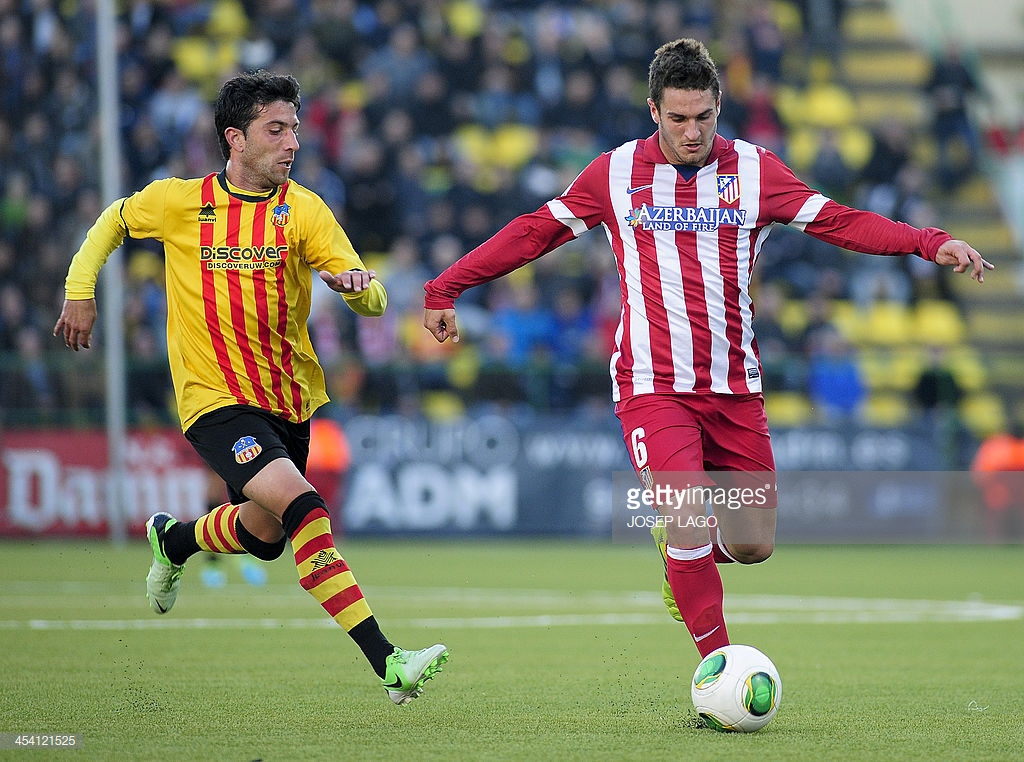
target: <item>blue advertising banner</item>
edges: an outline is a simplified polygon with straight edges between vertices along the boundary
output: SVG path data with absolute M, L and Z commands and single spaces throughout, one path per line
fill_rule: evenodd
M 398 416 L 359 416 L 343 423 L 351 450 L 351 465 L 339 503 L 340 524 L 349 535 L 424 534 L 456 536 L 489 535 L 591 536 L 629 542 L 650 542 L 646 518 L 626 532 L 624 523 L 643 513 L 658 516 L 649 505 L 639 512 L 626 507 L 628 491 L 642 487 L 630 465 L 618 423 L 615 417 L 488 414 L 441 423 Z M 826 427 L 773 431 L 778 471 L 778 542 L 971 542 L 1003 539 L 1006 533 L 996 526 L 973 474 L 965 471 L 941 471 L 939 454 L 927 431 Z M 1024 475 L 1020 475 L 1017 493 L 1024 496 Z

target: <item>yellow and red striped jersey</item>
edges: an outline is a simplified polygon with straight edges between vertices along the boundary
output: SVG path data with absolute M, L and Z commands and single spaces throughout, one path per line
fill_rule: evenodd
M 70 266 L 65 289 L 68 300 L 88 299 L 94 296 L 99 270 L 126 237 L 159 239 L 164 245 L 168 308 L 167 333 L 169 361 L 182 428 L 187 429 L 200 415 L 228 405 L 241 404 L 261 408 L 290 421 L 302 422 L 328 400 L 323 373 L 306 329 L 310 310 L 313 269 L 336 273 L 365 267 L 329 208 L 317 194 L 291 181 L 260 197 L 230 186 L 223 172 L 196 179 L 163 178 L 108 206 L 90 230 Z M 362 293 L 342 295 L 351 309 L 362 316 L 379 316 L 387 306 L 387 293 L 376 279 Z

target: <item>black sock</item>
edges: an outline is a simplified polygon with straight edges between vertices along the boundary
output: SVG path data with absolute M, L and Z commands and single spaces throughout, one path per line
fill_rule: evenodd
M 286 542 L 285 536 L 273 543 L 269 543 L 258 538 L 248 531 L 241 522 L 241 518 L 237 517 L 235 527 L 239 543 L 251 555 L 260 560 L 269 562 L 275 560 L 281 556 L 285 548 Z
M 181 565 L 185 563 L 187 559 L 201 550 L 195 536 L 195 521 L 189 522 L 177 522 L 166 528 L 164 534 L 163 550 L 168 559 L 172 564 Z
M 395 646 L 388 641 L 381 631 L 375 617 L 370 616 L 348 631 L 349 635 L 362 651 L 373 669 L 379 677 L 384 678 L 386 671 L 386 658 L 394 652 Z

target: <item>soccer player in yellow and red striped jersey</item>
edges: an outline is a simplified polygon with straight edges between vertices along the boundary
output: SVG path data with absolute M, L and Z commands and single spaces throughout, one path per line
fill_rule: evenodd
M 293 78 L 261 71 L 235 76 L 222 86 L 213 113 L 225 167 L 200 179 L 160 179 L 108 206 L 88 232 L 68 271 L 63 309 L 53 331 L 70 349 L 89 348 L 97 311 L 94 291 L 100 269 L 126 237 L 157 239 L 165 245 L 168 353 L 178 411 L 186 438 L 227 485 L 230 500 L 194 522 L 178 522 L 166 513 L 155 514 L 146 524 L 154 558 L 146 585 L 152 610 L 165 614 L 176 600 L 186 559 L 197 552 L 248 553 L 266 562 L 279 557 L 290 539 L 301 584 L 357 643 L 396 704 L 409 703 L 449 657 L 443 643 L 413 652 L 397 648 L 383 635 L 351 571 L 335 547 L 326 503 L 305 477 L 310 438 L 310 416 L 328 400 L 323 372 L 307 332 L 313 271 L 358 315 L 381 316 L 387 305 L 387 291 L 363 263 L 322 198 L 288 178 L 298 145 L 300 88 Z

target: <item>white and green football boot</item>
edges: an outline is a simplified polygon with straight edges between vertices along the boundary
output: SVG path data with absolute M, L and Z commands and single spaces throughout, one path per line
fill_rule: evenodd
M 405 705 L 422 694 L 424 684 L 441 671 L 441 665 L 447 662 L 450 656 L 447 646 L 441 644 L 436 644 L 425 649 L 414 651 L 410 651 L 397 648 L 386 660 L 386 673 L 382 681 L 390 699 L 397 705 Z
M 171 563 L 167 557 L 163 548 L 164 534 L 167 528 L 178 522 L 168 514 L 160 512 L 150 517 L 146 524 L 146 531 L 153 553 L 153 561 L 147 577 L 147 597 L 153 611 L 158 614 L 166 613 L 174 606 L 180 587 L 180 580 L 185 567 Z

